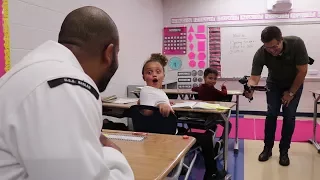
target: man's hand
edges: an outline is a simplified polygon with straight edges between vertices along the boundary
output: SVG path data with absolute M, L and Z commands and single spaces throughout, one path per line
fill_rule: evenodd
M 122 152 L 120 148 L 114 143 L 104 135 L 101 133 L 100 137 L 100 141 L 102 145 L 107 147 L 111 147 L 121 152 Z
M 161 113 L 163 117 L 168 117 L 171 111 L 173 114 L 174 112 L 170 105 L 169 105 L 165 103 L 161 103 L 163 104 L 159 104 L 158 107 L 160 111 L 160 113 Z
M 287 108 L 289 104 L 290 103 L 294 96 L 290 96 L 290 93 L 287 91 L 285 91 L 283 95 L 282 100 L 283 106 L 284 104 Z

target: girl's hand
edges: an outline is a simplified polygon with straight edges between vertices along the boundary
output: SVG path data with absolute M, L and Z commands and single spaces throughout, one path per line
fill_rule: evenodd
M 171 107 L 173 105 L 175 105 L 175 103 L 171 101 L 170 102 Z
M 174 112 L 170 105 L 169 105 L 165 103 L 161 103 L 163 104 L 159 104 L 158 107 L 160 111 L 160 113 L 161 113 L 163 117 L 168 117 L 171 112 L 174 113 Z

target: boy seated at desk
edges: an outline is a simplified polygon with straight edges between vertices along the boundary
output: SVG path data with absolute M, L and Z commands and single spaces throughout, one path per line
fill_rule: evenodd
M 204 101 L 220 101 L 228 96 L 226 87 L 223 83 L 220 90 L 216 89 L 215 86 L 217 81 L 218 75 L 218 71 L 212 68 L 206 68 L 204 72 L 204 81 L 205 83 L 200 85 L 199 87 L 193 87 L 192 90 L 193 91 L 198 93 L 198 96 L 199 100 Z M 219 143 L 220 144 L 215 146 L 217 152 L 221 150 L 217 148 L 222 148 L 223 146 L 223 137 L 225 132 L 224 128 L 222 135 L 217 143 Z M 219 121 L 216 123 L 220 125 L 223 127 L 225 126 L 225 122 L 223 121 Z M 229 129 L 228 134 L 230 133 L 231 129 L 231 124 L 229 121 Z M 215 118 L 216 119 L 220 117 Z
M 150 58 L 144 64 L 142 70 L 142 74 L 143 78 L 147 85 L 141 89 L 140 95 L 140 99 L 138 103 L 142 105 L 153 106 L 158 107 L 160 112 L 164 117 L 168 117 L 170 113 L 174 113 L 167 95 L 163 90 L 161 90 L 164 77 L 164 68 L 168 61 L 166 57 L 160 54 L 152 54 Z M 214 158 L 215 156 L 211 132 L 207 131 L 201 134 L 197 133 L 187 132 L 187 130 L 183 128 L 178 128 L 178 134 L 185 134 L 196 138 L 197 142 L 202 148 L 202 154 L 204 158 L 206 171 L 203 180 L 212 180 L 219 179 L 224 175 L 217 171 L 217 164 Z M 143 112 L 147 115 L 148 111 Z

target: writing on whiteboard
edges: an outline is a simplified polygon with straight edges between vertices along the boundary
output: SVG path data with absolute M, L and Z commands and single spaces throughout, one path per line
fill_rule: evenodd
M 236 54 L 244 52 L 247 49 L 253 48 L 254 46 L 255 40 L 248 39 L 245 34 L 237 33 L 235 34 L 233 34 L 233 38 L 230 42 L 230 49 L 229 54 Z

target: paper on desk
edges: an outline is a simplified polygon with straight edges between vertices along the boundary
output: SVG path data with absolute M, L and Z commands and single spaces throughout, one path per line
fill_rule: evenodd
M 181 108 L 198 109 L 209 109 L 222 110 L 226 110 L 230 109 L 230 108 L 222 106 L 219 104 L 214 104 L 203 102 L 187 101 L 188 102 L 178 103 L 172 106 L 172 108 Z
M 203 109 L 207 109 L 222 110 L 226 110 L 230 108 L 222 106 L 219 104 L 214 104 L 203 102 L 199 102 L 192 108 L 197 109 L 195 108 Z
M 115 100 L 116 98 L 117 100 L 117 96 L 115 95 L 111 96 L 102 98 L 102 101 L 105 102 L 111 102 Z
M 141 141 L 145 139 L 145 136 L 139 136 L 124 134 L 108 134 L 104 133 L 104 137 L 105 136 L 110 139 L 117 140 L 132 141 Z
M 229 90 L 228 89 L 227 94 L 232 95 L 240 95 L 243 93 L 241 91 L 237 90 Z
M 138 99 L 134 98 L 119 98 L 117 99 L 113 102 L 112 103 L 120 104 L 124 104 L 133 103 L 138 101 Z
M 172 104 L 172 108 L 190 108 L 190 109 L 194 108 L 194 106 L 198 103 L 193 101 L 187 101 L 189 102 L 177 103 L 173 105 Z

